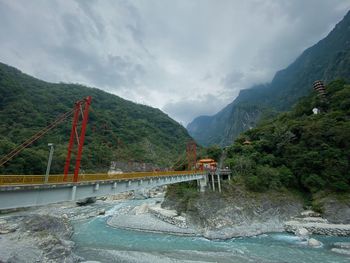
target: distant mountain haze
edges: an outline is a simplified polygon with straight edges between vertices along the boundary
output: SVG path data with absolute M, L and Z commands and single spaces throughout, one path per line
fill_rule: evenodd
M 223 146 L 231 144 L 236 137 L 242 132 L 247 130 L 255 126 L 263 116 L 270 115 L 277 111 L 282 111 L 290 109 L 300 97 L 307 95 L 311 91 L 314 80 L 322 80 L 326 83 L 332 80 L 341 78 L 346 80 L 350 80 L 350 12 L 345 16 L 326 37 L 313 46 L 307 49 L 290 65 L 286 68 L 276 73 L 271 83 L 264 85 L 258 85 L 246 90 L 241 90 L 237 98 L 218 113 L 212 116 L 202 116 L 195 118 L 192 122 L 188 124 L 187 129 L 192 137 L 199 143 L 203 145 L 207 145 L 218 144 Z

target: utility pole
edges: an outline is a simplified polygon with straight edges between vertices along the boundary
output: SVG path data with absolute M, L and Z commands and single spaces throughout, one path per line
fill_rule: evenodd
M 50 149 L 48 161 L 46 172 L 45 179 L 45 184 L 48 183 L 48 180 L 51 166 L 53 154 L 54 152 L 54 144 L 52 143 L 48 143 L 48 147 L 50 147 Z

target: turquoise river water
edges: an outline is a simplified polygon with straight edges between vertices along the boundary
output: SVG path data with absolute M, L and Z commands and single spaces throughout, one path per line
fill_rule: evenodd
M 350 238 L 328 237 L 316 236 L 314 237 L 323 243 L 322 248 L 310 248 L 296 236 L 284 233 L 274 233 L 246 238 L 238 238 L 222 241 L 214 241 L 199 237 L 174 236 L 174 235 L 125 230 L 111 227 L 106 224 L 107 218 L 113 214 L 107 212 L 105 217 L 99 217 L 88 220 L 76 222 L 74 226 L 75 232 L 73 239 L 77 246 L 76 253 L 87 260 L 103 262 L 219 262 L 259 262 L 263 263 L 268 262 L 303 263 L 323 262 L 346 263 L 350 263 L 350 258 L 330 251 L 334 242 L 350 242 Z M 137 205 L 141 201 L 127 201 L 112 208 L 113 213 L 118 213 L 118 209 L 125 205 Z

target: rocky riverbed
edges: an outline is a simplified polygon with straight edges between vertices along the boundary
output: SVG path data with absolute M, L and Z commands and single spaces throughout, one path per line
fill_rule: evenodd
M 290 221 L 285 222 L 284 226 L 285 232 L 293 233 L 297 236 L 306 241 L 309 246 L 316 247 L 321 247 L 323 244 L 316 239 L 309 236 L 314 235 L 337 236 L 350 236 L 350 224 L 337 224 L 331 223 L 326 219 L 321 217 L 319 213 L 309 210 L 308 211 L 304 211 L 297 217 Z M 350 243 L 337 242 L 332 249 L 333 252 L 345 255 L 350 255 Z
M 65 263 L 82 262 L 84 259 L 74 254 L 74 242 L 70 240 L 74 230 L 70 221 L 81 220 L 91 218 L 104 214 L 106 210 L 114 206 L 117 201 L 110 199 L 98 200 L 94 203 L 84 206 L 79 206 L 73 202 L 68 202 L 57 204 L 14 211 L 9 211 L 0 213 L 0 262 L 12 263 L 43 262 L 63 262 Z M 117 196 L 116 199 L 124 199 L 129 197 L 129 194 Z
M 74 243 L 70 240 L 73 230 L 67 219 L 55 217 L 47 215 L 30 214 L 26 215 L 6 216 L 0 219 L 0 262 L 17 262 L 21 263 L 32 262 L 79 262 L 81 259 L 73 253 Z
M 308 215 L 300 216 L 303 210 L 300 202 L 292 197 L 284 195 L 271 197 L 262 195 L 258 196 L 245 196 L 244 192 L 239 197 L 229 198 L 223 195 L 202 195 L 196 202 L 192 203 L 187 213 L 179 213 L 173 209 L 169 209 L 169 200 L 163 203 L 163 209 L 161 205 L 162 197 L 134 202 L 130 206 L 124 199 L 132 198 L 128 194 L 114 198 L 107 198 L 84 206 L 80 206 L 70 202 L 35 208 L 28 209 L 0 215 L 0 262 L 81 262 L 85 259 L 75 254 L 75 245 L 71 238 L 73 231 L 71 223 L 96 217 L 107 218 L 108 225 L 121 229 L 133 230 L 191 236 L 203 236 L 209 239 L 228 239 L 233 237 L 252 236 L 264 233 L 288 231 L 293 233 L 300 237 L 300 230 L 304 228 L 307 232 L 307 238 L 301 237 L 310 245 L 317 248 L 320 244 L 308 235 L 315 234 L 331 234 L 327 232 L 318 233 L 308 225 L 328 224 L 328 229 L 332 228 L 326 219 Z M 331 247 L 333 252 L 345 255 L 350 255 L 349 244 L 342 242 Z M 150 196 L 159 196 L 159 192 L 149 195 L 137 194 L 137 198 L 146 198 Z M 292 223 L 285 222 L 293 218 Z M 333 227 L 339 230 L 339 224 Z

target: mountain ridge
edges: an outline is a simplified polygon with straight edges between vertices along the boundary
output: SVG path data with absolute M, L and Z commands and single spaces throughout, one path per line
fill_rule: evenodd
M 187 125 L 187 129 L 192 137 L 194 137 L 199 143 L 204 145 L 219 144 L 223 146 L 230 144 L 242 132 L 256 125 L 263 116 L 271 112 L 288 110 L 301 97 L 305 96 L 312 88 L 312 83 L 316 80 L 321 79 L 327 83 L 334 79 L 343 78 L 349 81 L 350 77 L 350 11 L 345 16 L 326 37 L 307 49 L 292 63 L 287 67 L 277 72 L 271 82 L 267 84 L 256 85 L 249 89 L 241 90 L 237 98 L 225 107 L 215 115 L 197 118 Z M 205 119 L 205 123 L 201 122 Z
M 91 88 L 76 84 L 54 83 L 46 82 L 23 73 L 16 68 L 0 63 L 0 156 L 4 156 L 16 146 L 54 120 L 61 114 L 72 109 L 75 101 L 90 95 L 93 97 L 89 115 L 89 121 L 85 141 L 82 165 L 85 171 L 107 171 L 111 161 L 119 160 L 151 163 L 165 167 L 171 166 L 179 155 L 183 154 L 188 140 L 192 139 L 186 129 L 159 109 L 131 102 L 117 96 L 95 88 Z M 52 173 L 62 173 L 72 121 L 66 121 L 28 148 L 0 169 L 0 173 L 16 173 L 43 174 L 46 166 L 48 152 L 47 142 L 56 144 L 52 169 Z

